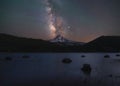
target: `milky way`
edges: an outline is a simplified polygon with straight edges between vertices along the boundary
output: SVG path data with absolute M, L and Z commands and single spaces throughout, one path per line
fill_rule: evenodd
M 63 35 L 61 36 L 65 35 L 65 31 L 67 28 L 66 29 L 67 24 L 66 23 L 64 19 L 63 21 L 63 18 L 54 10 L 56 10 L 53 5 L 52 0 L 45 0 L 46 10 L 48 14 L 48 22 L 49 28 L 51 32 L 51 34 L 54 38 L 56 35 Z M 69 27 L 68 26 L 68 28 L 69 28 Z
M 56 35 L 61 35 L 66 38 L 71 40 L 83 42 L 88 42 L 102 35 L 120 35 L 120 23 L 119 25 L 120 19 L 120 9 L 119 11 L 120 5 L 120 0 L 0 0 L 0 33 L 12 34 L 13 35 L 17 36 L 24 37 L 47 40 L 53 39 Z

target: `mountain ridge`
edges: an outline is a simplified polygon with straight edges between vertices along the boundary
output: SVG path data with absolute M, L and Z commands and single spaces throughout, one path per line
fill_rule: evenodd
M 67 43 L 65 38 L 61 38 L 63 39 L 62 42 L 60 38 L 60 41 L 55 41 L 53 42 L 40 39 L 34 39 L 30 38 L 18 37 L 6 34 L 0 34 L 0 52 L 120 52 L 120 36 L 101 36 L 89 42 L 82 45 L 81 44 L 80 42 L 76 43 L 78 42 L 72 42 L 74 41 L 67 40 Z

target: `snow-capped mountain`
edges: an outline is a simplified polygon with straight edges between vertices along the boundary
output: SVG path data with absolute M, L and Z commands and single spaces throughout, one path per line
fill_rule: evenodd
M 55 43 L 61 44 L 74 45 L 83 45 L 86 44 L 82 42 L 78 42 L 70 40 L 69 40 L 60 35 L 57 35 L 55 38 L 50 40 L 50 42 Z

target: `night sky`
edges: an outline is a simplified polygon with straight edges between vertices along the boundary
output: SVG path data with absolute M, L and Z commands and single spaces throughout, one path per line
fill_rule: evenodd
M 57 34 L 60 34 L 65 37 L 69 39 L 78 41 L 83 42 L 87 42 L 102 35 L 119 35 L 120 37 L 120 1 L 118 0 L 0 0 L 0 32 L 3 33 L 8 33 L 13 35 L 31 38 L 43 39 L 46 40 L 54 38 Z

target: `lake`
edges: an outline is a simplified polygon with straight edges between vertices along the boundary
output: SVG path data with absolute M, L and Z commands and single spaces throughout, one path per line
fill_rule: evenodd
M 120 53 L 0 53 L 0 86 L 45 86 L 69 86 L 67 85 L 74 86 L 81 86 L 79 85 L 86 86 L 120 86 Z M 83 68 L 85 64 L 89 65 L 91 68 L 91 72 L 88 74 L 84 73 L 84 71 L 80 69 Z

